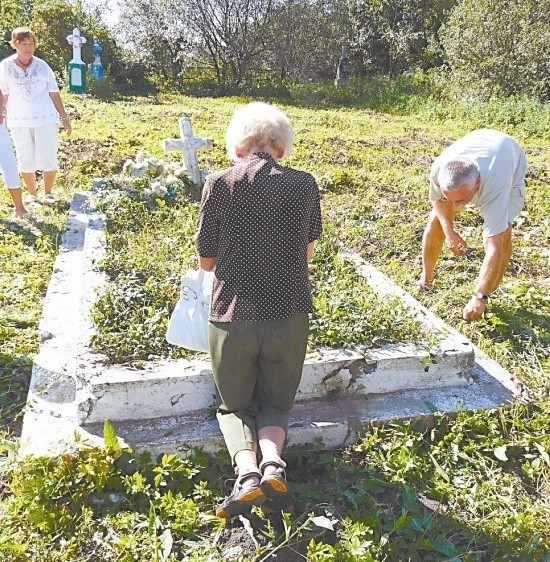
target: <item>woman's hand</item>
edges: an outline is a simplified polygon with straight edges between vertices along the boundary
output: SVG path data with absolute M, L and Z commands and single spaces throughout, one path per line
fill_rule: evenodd
M 72 131 L 72 126 L 70 121 L 68 117 L 67 118 L 62 120 L 63 125 L 65 132 L 69 135 L 71 135 Z
M 49 95 L 62 121 L 64 129 L 69 136 L 72 131 L 72 127 L 70 121 L 70 119 L 65 109 L 59 93 L 60 92 L 50 92 Z

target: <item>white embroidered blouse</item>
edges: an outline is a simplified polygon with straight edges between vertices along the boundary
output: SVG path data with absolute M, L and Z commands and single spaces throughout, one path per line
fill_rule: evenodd
M 6 106 L 8 114 L 8 127 L 34 127 L 58 121 L 59 115 L 50 97 L 50 93 L 59 91 L 53 71 L 47 63 L 34 55 L 30 65 L 25 71 L 15 64 L 16 53 L 0 62 L 0 90 L 2 94 L 9 96 Z

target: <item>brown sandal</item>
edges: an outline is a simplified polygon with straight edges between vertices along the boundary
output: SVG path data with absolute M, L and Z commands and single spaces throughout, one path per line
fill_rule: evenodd
M 266 500 L 261 507 L 262 511 L 266 514 L 282 511 L 290 511 L 292 508 L 292 500 L 288 485 L 286 478 L 285 467 L 276 461 L 265 461 L 260 464 L 260 470 L 263 474 L 260 485 L 265 495 Z M 275 472 L 265 474 L 265 467 L 272 466 L 276 468 Z
M 261 473 L 256 471 L 252 471 L 238 476 L 235 482 L 232 493 L 216 508 L 216 516 L 222 518 L 227 518 L 249 512 L 253 505 L 262 505 L 266 499 L 262 488 L 259 483 L 243 486 L 242 482 L 250 477 L 255 476 L 260 480 L 262 477 Z

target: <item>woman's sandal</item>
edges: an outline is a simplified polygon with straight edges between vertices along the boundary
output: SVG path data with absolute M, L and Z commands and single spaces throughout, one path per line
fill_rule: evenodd
M 27 212 L 25 212 L 20 215 L 14 212 L 12 216 L 14 220 L 28 221 L 33 219 L 33 215 L 31 213 Z
M 260 485 L 265 495 L 265 501 L 261 507 L 264 514 L 267 514 L 282 511 L 290 511 L 292 508 L 292 500 L 288 485 L 286 478 L 285 467 L 276 461 L 265 461 L 260 464 L 260 470 L 262 474 Z M 276 471 L 265 474 L 265 468 L 269 466 L 275 467 Z
M 249 512 L 252 506 L 259 506 L 263 504 L 266 499 L 264 492 L 260 485 L 260 481 L 262 477 L 261 473 L 256 471 L 251 471 L 239 476 L 235 482 L 232 493 L 216 508 L 216 516 L 222 518 L 227 518 Z M 258 483 L 243 486 L 242 482 L 249 478 L 254 476 L 258 478 Z

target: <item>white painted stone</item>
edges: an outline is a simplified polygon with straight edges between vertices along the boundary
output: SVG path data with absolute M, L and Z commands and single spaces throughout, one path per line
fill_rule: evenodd
M 190 411 L 216 407 L 217 395 L 209 360 L 204 359 L 151 362 L 142 369 L 130 369 L 126 366 L 94 366 L 94 372 L 85 364 L 83 370 L 88 372 L 90 390 L 78 407 L 81 423 L 93 423 L 105 420 L 122 420 L 135 418 L 137 411 L 142 418 L 156 418 L 182 414 Z M 468 348 L 466 353 L 455 353 L 426 368 L 420 361 L 429 355 L 416 355 L 412 346 L 392 346 L 369 352 L 367 359 L 360 353 L 347 350 L 333 350 L 319 353 L 315 359 L 306 360 L 296 399 L 300 401 L 322 398 L 332 394 L 373 394 L 429 386 L 437 387 L 466 385 L 473 366 L 473 353 Z M 85 378 L 87 374 L 83 373 L 78 378 Z
M 332 395 L 319 400 L 296 402 L 289 416 L 288 445 L 305 445 L 321 438 L 326 448 L 342 447 L 354 443 L 359 432 L 372 424 L 379 424 L 397 418 L 416 419 L 429 418 L 434 406 L 441 412 L 495 408 L 514 400 L 517 396 L 493 377 L 491 372 L 476 364 L 471 381 L 465 386 L 408 390 L 394 393 L 363 395 Z M 184 455 L 197 446 L 211 452 L 225 449 L 223 439 L 212 410 L 190 412 L 186 415 L 144 420 L 113 422 L 118 434 L 138 451 L 151 450 L 157 454 L 175 452 Z M 90 435 L 102 435 L 102 423 L 85 426 Z

